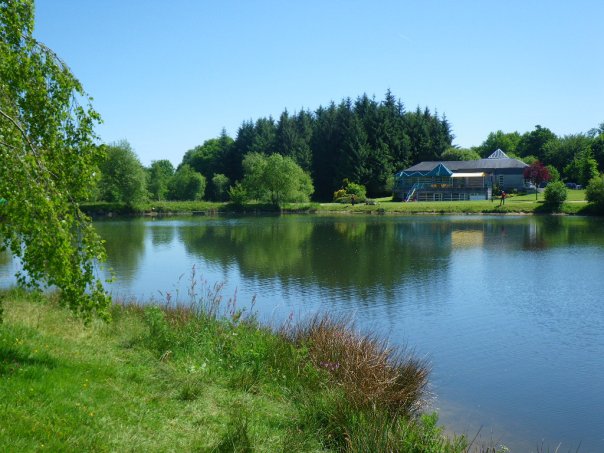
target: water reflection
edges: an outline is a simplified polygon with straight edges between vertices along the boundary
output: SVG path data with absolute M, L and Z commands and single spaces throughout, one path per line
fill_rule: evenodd
M 120 220 L 114 221 L 103 221 L 95 223 L 96 230 L 104 241 L 107 254 L 107 263 L 120 281 L 125 283 L 133 281 L 136 277 L 144 255 L 145 249 L 145 241 L 147 225 L 144 219 L 134 219 L 125 221 Z

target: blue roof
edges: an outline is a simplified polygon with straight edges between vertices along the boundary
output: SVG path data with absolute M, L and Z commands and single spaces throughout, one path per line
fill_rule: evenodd
M 449 170 L 446 166 L 441 163 L 440 163 L 428 173 L 424 176 L 436 177 L 440 177 L 444 176 L 449 177 L 453 174 L 453 172 Z

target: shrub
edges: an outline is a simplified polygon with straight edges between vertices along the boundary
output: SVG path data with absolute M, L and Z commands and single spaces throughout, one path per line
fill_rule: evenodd
M 587 185 L 585 195 L 588 202 L 592 203 L 597 206 L 600 210 L 604 210 L 604 173 L 602 175 L 592 178 Z
M 567 189 L 564 183 L 560 181 L 556 181 L 548 184 L 544 192 L 545 204 L 553 210 L 559 210 L 564 202 L 567 198 Z
M 344 183 L 344 187 L 334 192 L 333 197 L 333 201 L 343 203 L 351 203 L 354 195 L 354 201 L 362 203 L 366 200 L 366 190 L 365 186 L 356 183 L 348 182 L 345 178 Z
M 346 190 L 344 189 L 340 189 L 336 191 L 335 191 L 333 195 L 333 201 L 339 202 L 339 201 L 347 196 Z
M 366 190 L 365 186 L 356 183 L 350 182 L 346 187 L 345 189 L 347 194 L 355 196 L 357 200 L 362 201 L 364 201 L 366 197 Z
M 229 197 L 231 201 L 235 204 L 240 205 L 244 203 L 248 198 L 247 190 L 245 188 L 239 181 L 235 185 L 231 186 L 228 190 Z

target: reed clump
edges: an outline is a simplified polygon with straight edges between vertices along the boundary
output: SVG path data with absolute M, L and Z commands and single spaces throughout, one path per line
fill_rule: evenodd
M 426 361 L 416 358 L 403 347 L 390 345 L 387 340 L 381 339 L 371 334 L 359 333 L 349 318 L 335 318 L 326 314 L 315 316 L 304 322 L 281 331 L 283 335 L 297 345 L 308 348 L 308 358 L 316 368 L 326 371 L 334 384 L 342 388 L 349 402 L 359 408 L 384 410 L 390 414 L 401 414 L 407 416 L 417 416 L 425 406 L 427 399 L 427 389 L 430 367 Z

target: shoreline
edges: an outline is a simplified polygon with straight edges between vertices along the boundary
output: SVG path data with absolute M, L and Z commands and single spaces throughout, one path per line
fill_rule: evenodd
M 360 204 L 353 207 L 348 204 L 322 203 L 286 204 L 280 207 L 264 204 L 235 205 L 227 203 L 191 202 L 171 202 L 151 203 L 137 207 L 131 207 L 123 204 L 107 203 L 94 203 L 82 204 L 81 209 L 94 220 L 108 218 L 195 216 L 280 215 L 302 214 L 321 215 L 394 215 L 402 216 L 425 215 L 539 215 L 562 216 L 603 216 L 590 205 L 585 202 L 565 202 L 559 212 L 550 210 L 540 201 L 512 201 L 502 206 L 489 202 L 476 201 L 470 202 L 436 202 L 404 203 L 387 201 L 374 204 Z

